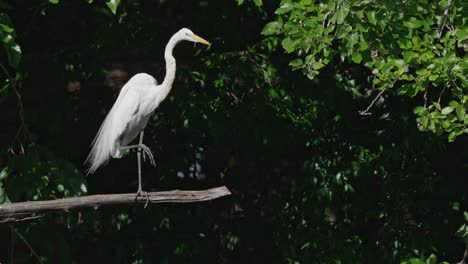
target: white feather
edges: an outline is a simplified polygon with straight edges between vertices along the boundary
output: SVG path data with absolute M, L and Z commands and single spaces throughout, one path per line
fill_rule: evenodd
M 94 173 L 98 168 L 106 163 L 110 157 L 119 158 L 123 155 L 118 148 L 124 146 L 131 142 L 145 127 L 152 112 L 141 113 L 141 109 L 147 108 L 149 98 L 145 98 L 146 95 L 155 93 L 158 89 L 156 80 L 151 76 L 143 72 L 132 77 L 122 88 L 116 101 L 106 117 L 92 143 L 92 149 L 86 160 L 89 166 L 88 173 Z
M 195 35 L 189 29 L 183 28 L 173 35 L 166 46 L 164 57 L 166 62 L 166 75 L 162 84 L 158 86 L 155 79 L 150 75 L 143 73 L 138 74 L 132 77 L 122 88 L 116 101 L 106 117 L 91 145 L 92 149 L 85 162 L 89 166 L 87 172 L 89 174 L 94 172 L 108 161 L 110 157 L 117 158 L 122 157 L 121 148 L 125 146 L 135 139 L 140 132 L 144 129 L 152 113 L 167 96 L 172 87 L 172 84 L 175 78 L 176 66 L 176 62 L 172 54 L 173 49 L 177 43 L 183 40 L 203 43 L 209 45 L 207 41 Z

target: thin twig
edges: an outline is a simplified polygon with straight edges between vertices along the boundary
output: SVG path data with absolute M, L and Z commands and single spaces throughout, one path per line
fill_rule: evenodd
M 426 86 L 424 96 L 424 106 L 426 109 L 427 104 L 428 94 L 428 90 Z
M 22 102 L 22 97 L 14 83 L 11 83 L 11 87 L 13 90 L 17 98 L 18 108 L 19 108 L 18 113 L 21 124 L 21 126 L 18 130 L 24 129 L 24 134 L 27 139 L 31 138 L 29 131 L 26 126 L 24 115 L 24 106 Z M 5 66 L 1 63 L 0 64 L 0 68 L 2 69 L 5 74 L 7 78 L 11 80 L 11 77 L 8 71 Z
M 443 94 L 448 86 L 448 83 L 449 82 L 445 83 L 444 87 L 440 94 L 437 102 L 440 103 L 441 98 Z
M 441 22 L 438 27 L 439 34 L 438 36 L 439 40 L 441 38 L 443 33 L 443 29 L 445 26 L 446 21 L 449 13 L 449 10 L 452 4 L 453 0 L 448 0 L 446 9 L 445 10 Z
M 371 109 L 371 108 L 382 95 L 386 90 L 386 88 L 385 88 L 381 90 L 378 94 L 373 100 L 369 106 L 364 110 L 363 111 L 359 111 L 359 114 L 362 115 L 369 115 L 373 114 L 368 111 Z
M 29 216 L 22 218 L 7 218 L 0 220 L 0 223 L 4 223 L 19 222 L 24 221 L 37 219 L 42 217 L 45 215 L 38 215 L 34 216 Z
M 29 249 L 31 251 L 32 255 L 34 255 L 37 259 L 39 263 L 43 263 L 42 262 L 39 255 L 36 252 L 27 241 L 13 226 L 10 226 L 11 230 L 22 240 Z

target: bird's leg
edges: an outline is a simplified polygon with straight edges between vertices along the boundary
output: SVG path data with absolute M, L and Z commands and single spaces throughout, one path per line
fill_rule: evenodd
M 140 135 L 138 153 L 137 151 L 138 167 L 138 188 L 136 196 L 136 199 L 139 195 L 143 194 L 146 195 L 146 202 L 144 208 L 146 208 L 150 201 L 148 193 L 146 191 L 142 191 L 141 178 L 141 156 L 142 148 L 143 150 L 143 157 L 145 157 L 145 149 L 151 154 L 150 159 L 150 163 L 152 159 L 152 155 L 148 147 L 144 146 L 143 143 L 143 141 L 144 131 L 141 131 Z M 143 148 L 141 147 L 143 146 L 146 148 Z M 153 162 L 154 164 L 154 159 Z
M 131 149 L 138 148 L 138 150 L 142 150 L 143 152 L 143 160 L 145 161 L 146 154 L 149 158 L 150 163 L 152 166 L 156 166 L 155 162 L 154 157 L 150 149 L 145 145 L 141 143 L 138 143 L 140 144 L 127 146 L 121 147 L 118 149 L 121 151 L 123 151 Z M 141 137 L 141 134 L 140 135 Z

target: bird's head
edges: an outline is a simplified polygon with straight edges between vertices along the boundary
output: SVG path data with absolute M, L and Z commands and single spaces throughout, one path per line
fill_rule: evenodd
M 193 33 L 190 29 L 186 28 L 182 28 L 178 33 L 178 36 L 179 34 L 182 40 L 183 40 L 195 42 L 201 43 L 206 45 L 210 45 L 210 43 L 209 42 Z

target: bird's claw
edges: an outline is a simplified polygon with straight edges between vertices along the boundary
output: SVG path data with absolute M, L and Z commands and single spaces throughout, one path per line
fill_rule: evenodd
M 143 155 L 143 159 L 146 163 L 146 155 L 148 156 L 150 164 L 155 167 L 156 166 L 155 162 L 154 157 L 151 151 L 147 146 L 143 145 L 140 146 Z
M 146 198 L 146 202 L 144 207 L 145 209 L 148 205 L 150 201 L 148 192 L 140 190 L 138 190 L 136 194 L 135 201 L 139 200 L 138 199 L 138 197 L 143 196 L 147 197 Z

